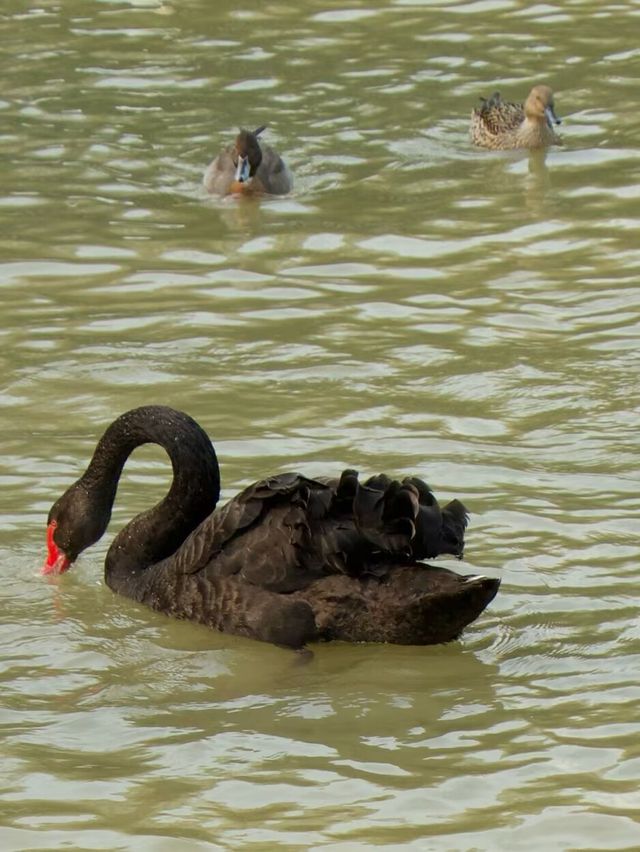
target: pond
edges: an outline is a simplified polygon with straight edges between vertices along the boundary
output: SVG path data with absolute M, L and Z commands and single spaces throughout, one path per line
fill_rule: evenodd
M 504 850 L 635 849 L 640 845 L 638 551 L 638 394 L 640 309 L 638 59 L 638 3 L 589 0 L 531 5 L 511 0 L 312 0 L 308 3 L 133 0 L 7 0 L 0 24 L 5 53 L 0 170 L 1 405 L 0 548 L 3 570 L 0 652 L 2 759 L 0 845 L 3 850 L 103 849 L 144 850 Z M 83 471 L 99 435 L 120 412 L 147 402 L 172 405 L 193 415 L 212 437 L 220 459 L 225 499 L 261 476 L 288 470 L 334 475 L 344 468 L 424 477 L 442 500 L 460 497 L 471 511 L 464 563 L 442 560 L 450 568 L 503 578 L 498 597 L 458 641 L 441 647 L 323 644 L 305 661 L 286 650 L 171 620 L 110 592 L 103 580 L 103 559 L 115 530 L 158 499 L 170 481 L 170 466 L 159 448 L 141 448 L 127 464 L 108 535 L 56 583 L 40 576 L 47 511 L 55 498 Z M 564 144 L 543 154 L 476 150 L 467 140 L 470 110 L 493 90 L 520 102 L 536 81 L 553 86 Z M 296 175 L 293 194 L 256 201 L 208 197 L 200 185 L 206 164 L 243 127 L 261 126 Z

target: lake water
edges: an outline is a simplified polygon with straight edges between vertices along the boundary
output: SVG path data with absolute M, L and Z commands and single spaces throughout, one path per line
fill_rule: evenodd
M 430 850 L 633 850 L 640 848 L 640 629 L 638 620 L 640 235 L 639 4 L 630 0 L 525 4 L 514 0 L 205 2 L 6 1 L 0 21 L 4 57 L 0 115 L 0 262 L 1 324 L 0 555 L 2 561 L 0 849 L 7 850 Z M 167 619 L 109 592 L 101 568 L 113 531 L 160 496 L 170 476 L 162 450 L 144 448 L 128 463 L 109 534 L 57 583 L 40 576 L 47 508 L 84 467 L 100 433 L 118 413 L 141 403 L 165 403 L 186 410 L 208 430 L 220 454 L 225 498 L 255 478 L 288 469 L 330 474 L 345 468 L 424 476 L 442 499 L 460 496 L 472 511 L 464 568 L 504 578 L 498 597 L 458 643 L 432 648 L 325 645 L 305 664 L 284 650 Z M 471 107 L 494 89 L 517 101 L 539 80 L 553 85 L 566 144 L 543 157 L 473 150 L 466 137 Z M 291 197 L 251 202 L 207 198 L 199 187 L 204 167 L 239 127 L 266 124 L 265 140 L 280 149 L 297 177 Z

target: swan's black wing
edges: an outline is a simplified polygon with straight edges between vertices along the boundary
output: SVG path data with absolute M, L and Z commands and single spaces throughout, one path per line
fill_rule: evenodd
M 165 561 L 172 572 L 188 574 L 200 574 L 205 580 L 237 575 L 253 584 L 280 591 L 304 586 L 304 577 L 293 579 L 301 569 L 300 549 L 309 539 L 309 522 L 314 516 L 325 517 L 334 494 L 330 485 L 295 473 L 285 473 L 252 484 L 206 518 L 187 538 L 175 554 Z
M 384 576 L 389 565 L 397 565 L 446 553 L 461 555 L 467 516 L 463 505 L 455 500 L 441 510 L 427 485 L 414 477 L 398 482 L 381 475 L 360 483 L 356 471 L 346 470 L 339 479 L 310 479 L 296 473 L 281 474 L 253 484 L 207 518 L 187 539 L 170 561 L 174 571 L 191 574 L 198 573 L 207 579 L 235 576 L 248 583 L 276 592 L 290 592 L 304 588 L 316 579 L 333 574 Z

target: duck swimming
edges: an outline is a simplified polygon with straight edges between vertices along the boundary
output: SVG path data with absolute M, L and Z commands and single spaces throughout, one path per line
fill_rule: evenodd
M 473 110 L 471 118 L 470 136 L 473 143 L 479 146 L 496 150 L 520 148 L 540 148 L 563 143 L 553 128 L 562 122 L 555 114 L 553 92 L 547 85 L 536 85 L 532 89 L 523 105 L 502 100 L 500 93 L 496 92 L 487 99 L 483 98 L 481 107 Z
M 174 617 L 193 620 L 218 630 L 296 648 L 313 641 L 386 642 L 405 644 L 430 644 L 451 641 L 480 614 L 496 594 L 501 581 L 483 576 L 464 576 L 420 561 L 444 554 L 461 557 L 468 512 L 458 499 L 441 508 L 428 486 L 415 476 L 396 481 L 382 474 L 361 482 L 355 470 L 345 470 L 339 478 L 309 478 L 297 473 L 282 473 L 251 484 L 219 509 L 220 476 L 215 451 L 206 433 L 190 416 L 165 406 L 152 405 L 133 409 L 118 417 L 105 431 L 84 474 L 52 505 L 47 521 L 47 556 L 42 573 L 61 574 L 106 531 L 123 466 L 134 448 L 146 443 L 157 443 L 169 453 L 174 476 L 168 493 L 156 506 L 134 517 L 115 537 L 105 559 L 105 581 L 112 590 Z
M 203 183 L 207 192 L 224 196 L 230 194 L 270 194 L 279 195 L 289 193 L 293 187 L 292 175 L 282 159 L 273 149 L 260 143 L 259 136 L 266 128 L 266 124 L 251 132 L 241 128 L 233 145 L 223 150 L 211 163 L 205 171 Z

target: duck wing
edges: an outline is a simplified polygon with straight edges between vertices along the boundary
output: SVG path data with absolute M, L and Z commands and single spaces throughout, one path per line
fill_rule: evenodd
M 493 135 L 500 135 L 517 129 L 522 123 L 525 117 L 523 105 L 502 100 L 500 92 L 496 91 L 488 98 L 481 98 L 482 103 L 480 107 L 474 111 L 480 119 L 489 133 Z
M 208 193 L 224 195 L 228 193 L 235 178 L 236 169 L 236 165 L 234 161 L 233 149 L 230 147 L 221 152 L 209 165 L 205 171 L 203 179 L 203 185 Z
M 265 192 L 272 194 L 285 194 L 291 191 L 293 187 L 293 176 L 283 160 L 277 152 L 268 146 L 262 145 L 262 159 L 255 176 L 256 182 L 260 184 Z

